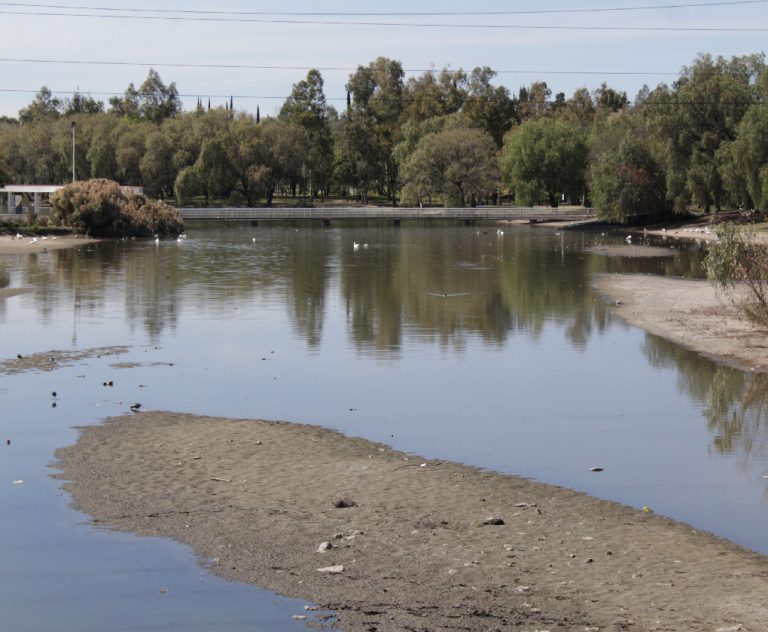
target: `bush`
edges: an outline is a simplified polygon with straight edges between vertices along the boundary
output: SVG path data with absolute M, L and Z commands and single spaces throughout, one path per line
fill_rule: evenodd
M 123 188 L 115 182 L 102 179 L 96 179 L 69 184 L 52 195 L 53 220 L 71 226 L 93 236 L 104 237 L 149 236 L 155 234 L 177 234 L 183 231 L 183 221 L 180 213 L 167 204 Z
M 754 227 L 742 227 L 732 223 L 725 223 L 716 230 L 720 241 L 710 248 L 703 263 L 708 279 L 730 298 L 735 305 L 752 321 L 764 326 L 768 326 L 768 249 L 764 246 L 756 243 Z

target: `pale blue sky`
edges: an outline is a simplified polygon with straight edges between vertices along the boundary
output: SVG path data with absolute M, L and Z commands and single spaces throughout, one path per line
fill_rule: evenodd
M 570 94 L 582 85 L 592 89 L 605 82 L 633 97 L 645 82 L 652 88 L 662 81 L 672 82 L 680 69 L 702 52 L 728 56 L 764 52 L 767 32 L 660 32 L 605 30 L 541 30 L 265 23 L 246 21 L 245 15 L 230 21 L 180 21 L 16 14 L 7 12 L 89 13 L 114 15 L 108 8 L 220 11 L 388 11 L 495 11 L 633 7 L 655 5 L 689 4 L 696 0 L 584 0 L 462 1 L 450 0 L 414 2 L 392 0 L 388 3 L 334 0 L 319 3 L 306 0 L 231 1 L 218 3 L 199 1 L 58 0 L 58 6 L 101 7 L 68 11 L 41 7 L 45 0 L 38 0 L 37 7 L 0 4 L 0 58 L 135 62 L 146 66 L 102 66 L 0 61 L 0 114 L 15 115 L 43 84 L 62 93 L 78 88 L 106 101 L 109 93 L 122 93 L 130 82 L 141 84 L 151 64 L 187 63 L 294 66 L 298 69 L 210 69 L 155 66 L 165 82 L 175 81 L 188 110 L 194 106 L 198 94 L 218 105 L 233 93 L 236 108 L 271 114 L 311 66 L 352 69 L 381 55 L 400 60 L 406 69 L 488 66 L 501 70 L 528 72 L 501 73 L 496 80 L 513 91 L 535 80 L 545 80 L 554 92 Z M 768 28 L 768 1 L 724 6 L 671 8 L 643 11 L 495 16 L 461 16 L 314 17 L 305 19 L 456 24 L 565 26 L 578 27 Z M 323 70 L 329 103 L 343 104 L 348 70 Z

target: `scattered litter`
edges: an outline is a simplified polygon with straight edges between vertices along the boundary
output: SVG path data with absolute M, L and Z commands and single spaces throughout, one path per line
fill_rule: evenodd
M 348 498 L 341 498 L 334 502 L 334 508 L 351 508 L 357 506 L 356 502 Z
M 591 467 L 590 470 L 592 472 L 600 472 L 604 471 L 604 468 L 602 467 Z
M 18 479 L 20 480 L 14 480 L 13 483 L 15 485 L 19 485 L 24 484 L 24 480 Z
M 654 513 L 652 509 L 650 507 L 646 506 L 643 507 L 643 512 L 646 513 Z
M 209 480 L 214 481 L 227 483 L 231 483 L 232 482 L 231 479 L 220 478 L 218 477 L 213 477 Z
M 505 524 L 504 519 L 497 517 L 489 517 L 483 521 L 480 526 L 500 526 Z
M 332 566 L 320 568 L 317 569 L 318 572 L 329 574 L 338 574 L 344 572 L 344 566 L 340 565 L 335 565 L 337 566 Z
M 318 553 L 322 553 L 332 549 L 333 545 L 328 541 L 323 541 L 318 547 L 317 551 Z
M 293 615 L 292 618 L 293 620 L 302 621 L 307 619 L 306 615 Z

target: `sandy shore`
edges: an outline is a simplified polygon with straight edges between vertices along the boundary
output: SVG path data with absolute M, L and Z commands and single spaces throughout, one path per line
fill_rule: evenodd
M 102 426 L 84 428 L 77 444 L 56 452 L 76 506 L 92 516 L 96 524 L 150 536 L 170 537 L 191 545 L 217 574 L 307 600 L 339 613 L 338 625 L 346 631 L 433 630 L 767 630 L 768 559 L 727 542 L 650 513 L 599 500 L 573 491 L 446 462 L 427 461 L 369 442 L 311 426 L 282 423 L 209 418 L 150 411 L 109 420 Z
M 618 315 L 628 322 L 658 336 L 663 337 L 702 354 L 747 370 L 768 370 L 768 332 L 741 318 L 734 307 L 718 296 L 713 286 L 708 281 L 688 280 L 655 276 L 617 274 L 600 276 L 596 280 L 595 285 L 598 290 L 618 303 L 615 310 Z
M 676 251 L 670 248 L 640 245 L 632 245 L 619 244 L 615 245 L 601 245 L 585 248 L 586 252 L 608 256 L 646 258 L 671 257 L 675 255 Z
M 82 246 L 97 243 L 102 240 L 85 237 L 73 236 L 46 237 L 48 238 L 26 236 L 19 239 L 8 235 L 0 235 L 0 255 L 7 254 L 23 254 L 48 251 Z

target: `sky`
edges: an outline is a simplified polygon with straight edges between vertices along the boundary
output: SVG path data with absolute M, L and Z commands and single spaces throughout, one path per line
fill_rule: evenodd
M 641 87 L 673 82 L 683 66 L 690 65 L 700 52 L 727 57 L 765 52 L 768 33 L 768 0 L 724 2 L 685 0 L 537 0 L 415 1 L 391 0 L 387 3 L 344 0 L 285 0 L 204 2 L 200 0 L 47 0 L 28 3 L 0 3 L 0 115 L 15 116 L 44 84 L 62 98 L 77 89 L 106 102 L 111 94 L 122 94 L 130 82 L 140 86 L 153 66 L 166 84 L 175 82 L 187 110 L 195 108 L 198 96 L 220 106 L 232 95 L 236 109 L 273 115 L 292 88 L 312 67 L 321 68 L 328 102 L 342 108 L 346 99 L 345 83 L 355 68 L 383 56 L 401 61 L 408 77 L 432 68 L 470 69 L 487 65 L 499 72 L 495 81 L 514 92 L 534 81 L 546 81 L 553 92 L 569 95 L 582 86 L 593 90 L 604 82 L 633 98 Z M 475 15 L 406 15 L 413 12 L 443 13 L 464 11 Z M 545 11 L 549 13 L 493 14 L 511 11 Z M 349 15 L 368 12 L 387 15 Z M 312 11 L 327 15 L 300 15 Z

